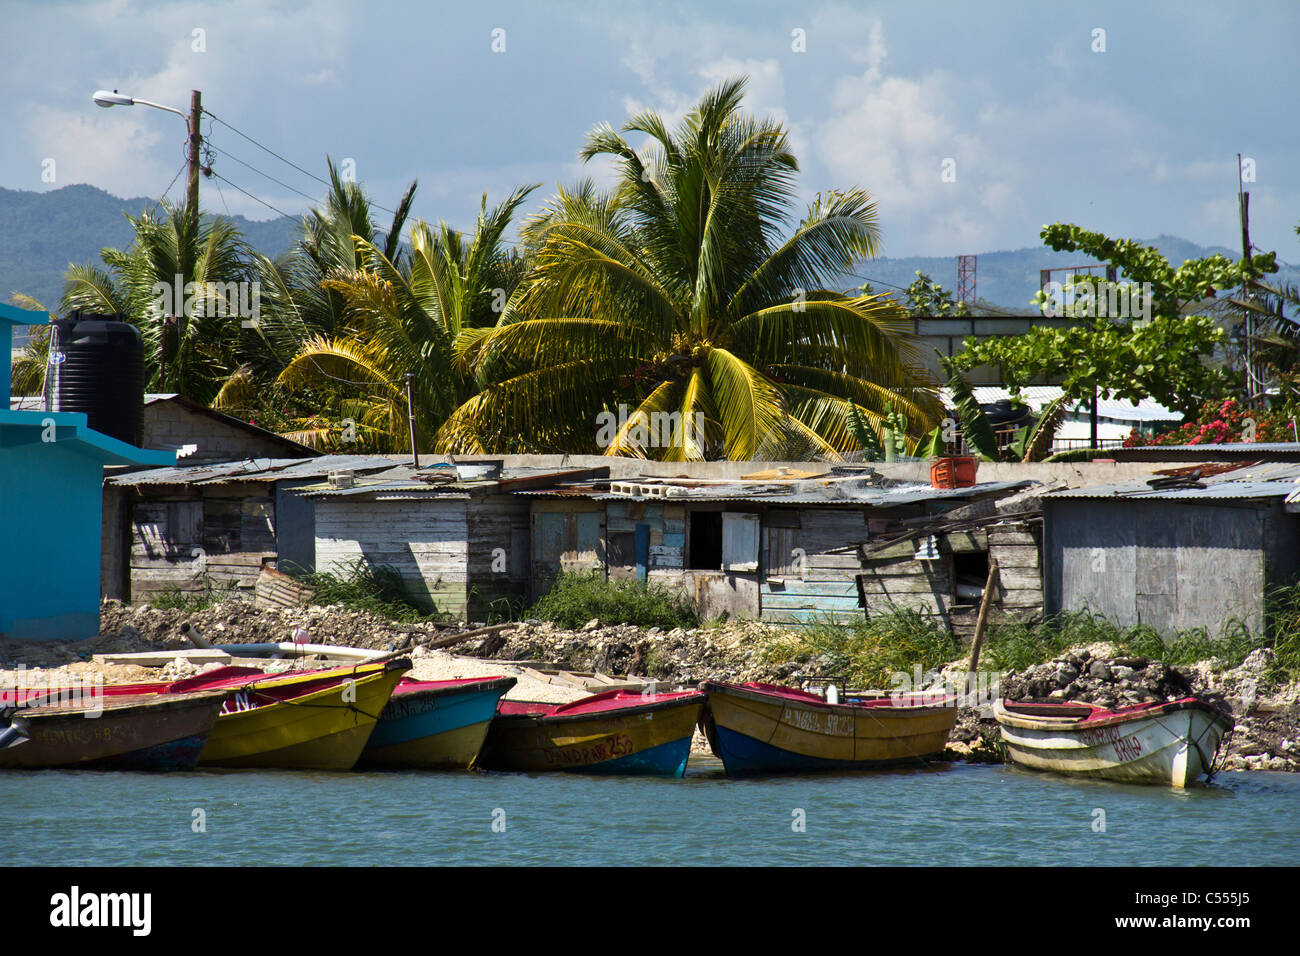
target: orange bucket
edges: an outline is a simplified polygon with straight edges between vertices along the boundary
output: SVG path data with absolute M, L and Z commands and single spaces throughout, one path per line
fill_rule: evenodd
M 947 456 L 935 460 L 930 468 L 931 487 L 942 489 L 950 489 L 975 486 L 976 482 L 977 461 L 974 457 L 964 456 Z

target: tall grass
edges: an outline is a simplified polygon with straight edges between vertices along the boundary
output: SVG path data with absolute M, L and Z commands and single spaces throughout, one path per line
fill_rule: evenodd
M 1148 626 L 1121 627 L 1102 617 L 1083 612 L 1061 614 L 1032 624 L 1003 618 L 990 624 L 981 652 L 980 669 L 1017 672 L 1058 657 L 1072 647 L 1102 643 L 1112 645 L 1119 656 L 1144 657 L 1179 667 L 1214 658 L 1227 668 L 1238 666 L 1252 650 L 1269 646 L 1276 653 L 1275 678 L 1300 678 L 1300 588 L 1282 589 L 1272 597 L 1269 635 L 1254 634 L 1239 621 L 1231 621 L 1216 638 L 1203 628 L 1186 630 L 1166 639 Z M 912 673 L 918 665 L 923 672 L 968 656 L 969 649 L 959 644 L 935 618 L 914 609 L 896 607 L 870 618 L 848 624 L 822 621 L 768 640 L 761 652 L 767 664 L 795 663 L 814 666 L 822 675 L 840 680 L 855 688 L 891 687 L 893 673 Z
M 851 623 L 820 620 L 769 642 L 763 650 L 763 658 L 768 665 L 792 662 L 814 665 L 823 675 L 838 680 L 855 689 L 888 688 L 894 685 L 893 675 L 900 672 L 912 674 L 918 665 L 922 672 L 938 667 L 961 656 L 961 649 L 956 640 L 935 619 L 912 608 L 895 607 L 884 613 Z
M 1295 588 L 1281 589 L 1271 602 L 1272 618 L 1265 634 L 1252 632 L 1239 620 L 1230 620 L 1217 637 L 1204 628 L 1186 629 L 1166 638 L 1147 625 L 1121 627 L 1104 618 L 1085 612 L 1065 613 L 1032 625 L 1005 619 L 990 625 L 980 663 L 999 670 L 1018 670 L 1053 659 L 1073 646 L 1101 643 L 1112 644 L 1120 655 L 1158 660 L 1170 666 L 1185 666 L 1215 658 L 1226 668 L 1237 667 L 1254 649 L 1273 648 L 1278 675 L 1300 676 L 1300 596 Z
M 684 595 L 656 582 L 644 584 L 633 580 L 607 580 L 600 572 L 562 573 L 550 590 L 524 615 L 547 621 L 568 629 L 579 628 L 595 618 L 606 624 L 631 624 L 644 627 L 691 628 L 699 625 L 698 616 Z
M 1278 587 L 1268 594 L 1266 600 L 1266 612 L 1267 626 L 1276 660 L 1276 676 L 1291 680 L 1300 680 L 1300 584 L 1287 587 Z
M 391 566 L 373 564 L 364 558 L 359 558 L 335 572 L 315 572 L 298 576 L 300 580 L 314 591 L 312 602 L 318 605 L 340 605 L 369 612 L 399 622 L 413 622 L 423 620 L 440 620 L 446 618 L 435 606 L 431 611 L 411 594 L 399 572 Z

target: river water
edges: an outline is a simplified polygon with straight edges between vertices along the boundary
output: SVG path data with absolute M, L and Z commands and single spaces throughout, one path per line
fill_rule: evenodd
M 1220 774 L 1213 783 L 1184 791 L 1059 777 L 1005 766 L 952 764 L 888 772 L 729 779 L 716 759 L 693 756 L 685 779 L 590 777 L 564 774 L 346 773 L 215 771 L 155 775 L 61 771 L 0 772 L 0 853 L 9 864 L 107 865 L 744 864 L 1280 865 L 1300 863 L 1300 775 L 1258 772 Z

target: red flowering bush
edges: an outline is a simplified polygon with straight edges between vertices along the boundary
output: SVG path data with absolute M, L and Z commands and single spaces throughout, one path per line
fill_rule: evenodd
M 1280 412 L 1257 409 L 1243 409 L 1235 399 L 1228 399 L 1222 402 L 1206 402 L 1196 420 L 1187 422 L 1171 431 L 1154 436 L 1142 434 L 1135 428 L 1124 442 L 1125 447 L 1160 445 L 1186 445 L 1236 443 L 1248 441 L 1265 442 L 1291 442 L 1296 440 L 1292 418 Z

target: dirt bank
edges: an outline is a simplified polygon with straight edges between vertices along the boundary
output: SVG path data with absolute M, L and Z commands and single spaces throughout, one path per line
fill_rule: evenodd
M 60 678 L 98 676 L 111 683 L 158 678 L 161 669 L 91 663 L 94 654 L 191 648 L 180 632 L 189 623 L 212 645 L 285 641 L 301 628 L 314 643 L 410 652 L 419 679 L 444 679 L 506 673 L 518 678 L 511 698 L 563 701 L 583 696 L 583 689 L 538 681 L 525 672 L 525 664 L 656 680 L 666 685 L 690 684 L 706 678 L 796 684 L 827 679 L 830 661 L 789 662 L 769 650 L 783 632 L 761 623 L 741 621 L 703 628 L 667 630 L 590 622 L 580 630 L 566 630 L 541 621 L 528 621 L 441 652 L 419 646 L 425 641 L 455 633 L 438 625 L 397 623 L 363 611 L 343 607 L 263 608 L 232 599 L 199 611 L 126 606 L 110 601 L 102 605 L 100 637 L 75 644 L 0 642 L 0 685 L 58 683 Z M 1223 749 L 1223 769 L 1300 770 L 1300 682 L 1286 682 L 1277 675 L 1271 651 L 1257 650 L 1235 669 L 1213 659 L 1178 669 L 1144 658 L 1123 657 L 1112 646 L 1094 645 L 1071 650 L 1054 661 L 1002 675 L 999 693 L 1012 699 L 1079 700 L 1109 707 L 1196 694 L 1217 703 L 1232 712 L 1238 725 Z M 1000 760 L 997 728 L 986 713 L 963 709 L 950 739 L 949 759 Z M 161 670 L 163 677 L 185 676 L 197 668 L 175 661 Z M 964 660 L 943 670 L 952 681 L 966 669 Z M 293 666 L 281 660 L 275 668 Z

